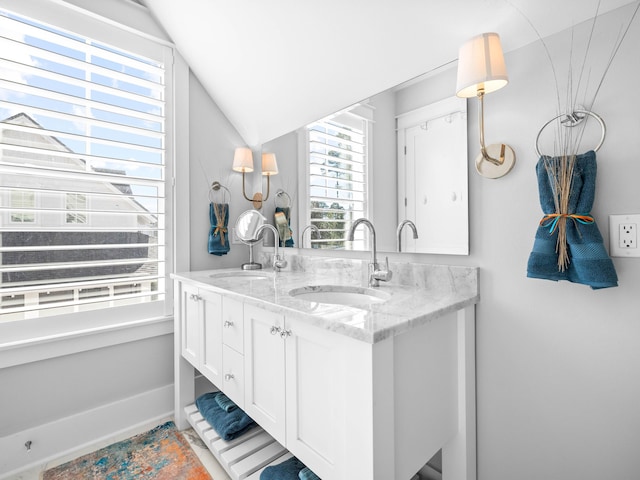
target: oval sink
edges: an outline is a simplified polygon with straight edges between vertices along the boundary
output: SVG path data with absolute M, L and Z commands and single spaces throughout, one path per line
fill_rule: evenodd
M 261 271 L 239 271 L 235 272 L 224 272 L 214 273 L 208 276 L 211 278 L 228 279 L 260 280 L 273 278 L 273 275 L 267 272 Z
M 289 291 L 289 295 L 298 299 L 306 300 L 312 302 L 343 305 L 348 306 L 366 305 L 384 302 L 390 297 L 390 294 L 376 289 L 356 286 L 336 285 L 314 285 L 310 286 L 300 287 Z

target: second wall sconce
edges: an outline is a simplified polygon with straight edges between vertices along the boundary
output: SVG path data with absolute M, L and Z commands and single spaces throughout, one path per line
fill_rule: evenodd
M 463 98 L 478 97 L 479 101 L 479 134 L 481 150 L 475 161 L 478 173 L 489 178 L 499 178 L 510 172 L 515 163 L 515 151 L 507 144 L 492 144 L 486 147 L 484 139 L 484 95 L 495 91 L 505 86 L 509 82 L 499 35 L 495 33 L 483 33 L 472 38 L 462 45 L 459 50 L 456 95 Z
M 278 174 L 278 170 L 275 153 L 262 153 L 262 175 L 267 177 L 267 192 L 263 199 L 262 191 L 254 193 L 252 199 L 247 196 L 245 188 L 245 173 L 253 172 L 254 168 L 253 163 L 253 157 L 251 149 L 247 147 L 239 147 L 235 149 L 232 170 L 243 173 L 243 195 L 245 199 L 252 202 L 255 209 L 261 209 L 264 201 L 268 199 L 270 192 L 270 176 Z

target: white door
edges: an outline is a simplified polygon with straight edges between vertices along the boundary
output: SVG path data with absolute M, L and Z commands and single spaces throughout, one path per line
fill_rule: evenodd
M 399 186 L 399 222 L 405 219 L 412 220 L 416 225 L 419 237 L 414 241 L 409 228 L 405 228 L 402 241 L 403 251 L 425 253 L 468 254 L 467 152 L 466 133 L 466 114 L 461 113 L 460 104 L 444 102 L 420 109 L 398 123 L 399 163 L 399 173 L 402 177 Z
M 284 446 L 286 442 L 285 435 L 285 342 L 281 335 L 284 325 L 284 316 L 249 305 L 244 305 L 244 314 L 245 412 L 258 423 L 279 442 Z

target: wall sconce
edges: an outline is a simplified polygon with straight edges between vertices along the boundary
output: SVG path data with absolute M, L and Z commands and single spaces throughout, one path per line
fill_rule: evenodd
M 492 144 L 485 148 L 484 135 L 484 95 L 504 87 L 508 82 L 508 77 L 499 36 L 497 33 L 484 33 L 472 38 L 462 45 L 459 50 L 456 95 L 463 98 L 478 97 L 479 101 L 479 133 L 481 152 L 476 158 L 476 168 L 479 174 L 489 178 L 499 178 L 510 172 L 515 162 L 515 154 L 513 149 L 505 144 Z
M 245 173 L 254 172 L 252 150 L 247 147 L 239 147 L 235 149 L 232 170 L 243 173 L 243 195 L 245 199 L 252 202 L 255 209 L 261 209 L 264 201 L 268 199 L 270 192 L 270 176 L 278 174 L 278 169 L 275 154 L 271 153 L 262 153 L 262 175 L 267 177 L 267 192 L 265 197 L 263 198 L 262 192 L 256 192 L 251 199 L 247 196 L 245 188 Z

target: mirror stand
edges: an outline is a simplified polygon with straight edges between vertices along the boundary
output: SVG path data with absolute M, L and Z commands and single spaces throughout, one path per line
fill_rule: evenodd
M 249 262 L 241 265 L 242 270 L 258 270 L 263 268 L 262 264 L 254 262 L 254 256 L 253 249 L 256 242 L 252 241 L 253 242 L 242 242 L 249 246 Z

